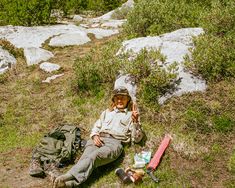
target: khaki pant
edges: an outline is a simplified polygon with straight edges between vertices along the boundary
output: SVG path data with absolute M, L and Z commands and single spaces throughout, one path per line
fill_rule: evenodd
M 104 141 L 104 146 L 100 147 L 95 146 L 93 142 L 93 140 L 88 140 L 87 145 L 86 143 L 85 149 L 81 157 L 77 163 L 67 172 L 72 175 L 73 175 L 78 182 L 78 183 L 73 182 L 75 183 L 74 184 L 78 185 L 85 181 L 90 175 L 94 169 L 98 167 L 109 163 L 115 160 L 121 155 L 123 148 L 121 142 L 119 140 L 111 138 L 103 138 L 102 136 L 103 143 Z

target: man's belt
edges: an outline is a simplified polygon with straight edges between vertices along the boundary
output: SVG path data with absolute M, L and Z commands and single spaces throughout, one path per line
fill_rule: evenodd
M 111 134 L 102 132 L 100 132 L 99 135 L 101 137 L 110 138 L 114 138 Z

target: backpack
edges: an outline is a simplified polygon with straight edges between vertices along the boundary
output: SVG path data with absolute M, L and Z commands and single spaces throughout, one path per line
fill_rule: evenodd
M 77 151 L 80 147 L 81 141 L 81 133 L 79 128 L 73 125 L 69 125 L 67 124 L 56 128 L 51 131 L 47 134 L 41 139 L 39 144 L 35 149 L 33 153 L 33 158 L 37 158 L 38 159 L 42 162 L 51 163 L 51 162 L 56 163 L 58 167 L 64 166 L 65 164 L 69 163 L 73 160 L 75 155 Z

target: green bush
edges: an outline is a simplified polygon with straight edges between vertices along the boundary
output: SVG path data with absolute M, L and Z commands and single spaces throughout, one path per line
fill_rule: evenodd
M 234 50 L 235 46 L 235 39 L 231 40 L 227 38 L 223 38 L 211 35 L 205 35 L 200 37 L 195 40 L 195 48 L 192 52 L 192 54 L 191 58 L 187 57 L 186 60 L 186 64 L 193 72 L 197 74 L 202 74 L 203 78 L 209 81 L 219 81 L 225 79 L 223 78 L 231 77 L 235 77 L 235 54 Z
M 20 25 L 29 26 L 43 24 L 52 22 L 51 16 L 50 18 L 53 2 L 53 0 L 46 0 L 42 1 L 34 0 L 3 0 L 2 3 L 3 10 L 0 13 L 0 18 L 2 23 L 16 25 Z
M 159 96 L 164 94 L 170 90 L 174 87 L 174 81 L 176 77 L 175 70 L 175 65 L 173 65 L 166 70 L 160 67 L 157 63 L 159 61 L 164 62 L 165 58 L 159 53 L 161 52 L 142 50 L 136 57 L 136 58 L 130 61 L 127 55 L 118 56 L 114 55 L 118 50 L 120 46 L 120 42 L 114 42 L 103 48 L 94 50 L 88 55 L 83 58 L 79 58 L 75 63 L 76 83 L 78 90 L 87 93 L 91 94 L 99 92 L 108 84 L 108 88 L 112 88 L 115 81 L 120 72 L 123 74 L 128 74 L 135 77 L 138 85 L 138 97 L 141 104 L 152 108 L 157 109 L 158 107 L 158 100 Z
M 205 10 L 205 5 L 197 2 L 198 1 L 176 0 L 140 0 L 134 7 L 134 8 L 128 15 L 127 19 L 127 23 L 124 28 L 125 33 L 131 37 L 140 36 L 146 36 L 152 34 L 158 35 L 167 32 L 182 28 L 183 27 L 194 27 L 199 25 L 201 16 L 202 16 Z
M 210 11 L 203 15 L 202 23 L 202 27 L 206 30 L 206 34 L 210 34 L 214 36 L 221 37 L 232 35 L 233 37 L 235 34 L 235 2 L 231 0 L 223 1 L 214 0 L 212 3 Z
M 66 16 L 71 13 L 79 13 L 83 10 L 91 10 L 98 11 L 102 13 L 114 9 L 120 5 L 123 1 L 115 0 L 75 0 L 40 0 L 42 1 L 36 0 L 1 0 L 0 5 L 0 25 L 5 25 L 9 24 L 16 25 L 30 26 L 54 23 L 55 22 L 55 18 L 51 16 L 52 10 L 61 11 L 63 12 L 63 16 Z
M 213 120 L 214 128 L 215 130 L 219 132 L 226 133 L 232 131 L 234 127 L 235 123 L 235 121 L 233 121 L 233 119 L 228 116 L 225 114 L 226 115 L 216 116 L 211 120 Z
M 113 55 L 117 50 L 119 46 L 117 43 L 113 43 L 106 46 L 101 49 L 96 49 L 92 51 L 89 54 L 82 58 L 77 59 L 74 66 L 76 75 L 76 81 L 78 89 L 78 91 L 86 92 L 91 93 L 97 92 L 106 84 L 113 84 L 117 75 L 118 75 L 118 71 L 120 70 L 118 58 Z
M 114 9 L 121 5 L 121 2 L 123 1 L 117 0 L 88 0 L 87 3 L 87 9 L 90 10 L 98 11 L 102 12 L 106 12 Z
M 219 81 L 231 77 L 235 77 L 235 54 L 234 50 L 235 46 L 235 2 L 231 0 L 225 1 L 216 1 L 212 1 L 211 10 L 204 14 L 202 21 L 203 28 L 205 29 L 205 35 L 198 38 L 194 41 L 195 46 L 195 50 L 193 50 L 191 58 L 187 57 L 186 59 L 186 63 L 191 70 L 197 74 L 201 74 L 206 80 L 211 81 Z
M 175 80 L 177 75 L 175 72 L 176 68 L 176 63 L 166 69 L 158 65 L 158 62 L 165 63 L 165 57 L 158 51 L 148 51 L 144 48 L 137 56 L 134 60 L 130 61 L 126 60 L 124 65 L 122 69 L 127 74 L 129 74 L 135 77 L 137 82 L 139 86 L 138 95 L 139 100 L 141 104 L 152 108 L 156 110 L 159 107 L 158 102 L 159 97 L 163 95 L 167 92 L 174 89 L 175 84 Z
M 116 9 L 112 15 L 112 17 L 111 15 L 112 19 L 119 19 L 117 20 L 125 19 L 132 8 L 125 6 L 127 7 L 123 7 L 120 9 Z

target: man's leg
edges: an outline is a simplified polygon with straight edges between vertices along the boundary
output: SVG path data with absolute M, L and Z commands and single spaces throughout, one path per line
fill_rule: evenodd
M 100 147 L 95 146 L 93 142 L 88 141 L 87 145 L 84 151 L 84 153 L 79 160 L 77 164 L 72 167 L 67 173 L 70 174 L 75 177 L 78 182 L 81 183 L 85 181 L 90 175 L 94 169 L 95 168 L 109 163 L 115 160 L 121 155 L 123 147 L 122 146 L 120 141 L 115 139 L 107 138 L 103 138 L 104 144 L 104 146 Z

